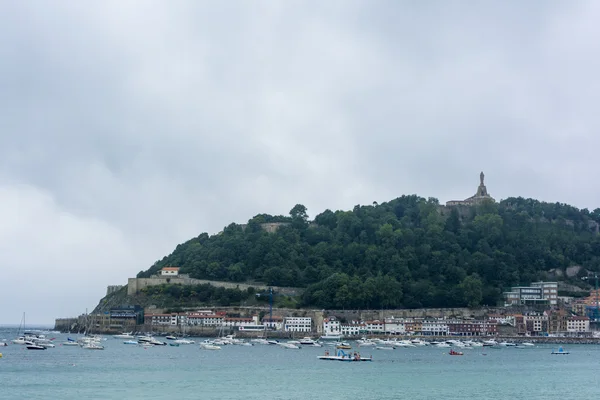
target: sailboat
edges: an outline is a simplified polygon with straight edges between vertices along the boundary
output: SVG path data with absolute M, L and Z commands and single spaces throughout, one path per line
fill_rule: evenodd
M 23 312 L 22 320 L 21 321 L 18 330 L 17 334 L 17 338 L 11 341 L 13 344 L 22 345 L 28 344 L 28 342 L 31 343 L 31 341 L 27 340 L 29 339 L 20 333 L 24 331 L 25 323 L 25 312 Z

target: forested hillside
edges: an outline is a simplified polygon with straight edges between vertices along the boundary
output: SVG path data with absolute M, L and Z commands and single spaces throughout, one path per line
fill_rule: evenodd
M 257 215 L 245 225 L 231 224 L 220 233 L 212 236 L 204 233 L 178 246 L 172 254 L 155 263 L 148 271 L 138 273 L 138 277 L 150 276 L 164 266 L 179 266 L 184 273 L 196 278 L 242 282 L 250 280 L 264 282 L 270 285 L 307 287 L 302 299 L 302 305 L 323 308 L 403 308 L 496 305 L 501 299 L 501 292 L 511 285 L 526 284 L 541 279 L 554 279 L 553 273 L 574 265 L 580 265 L 590 271 L 600 271 L 600 238 L 597 233 L 600 209 L 591 212 L 566 205 L 545 203 L 530 199 L 510 198 L 499 203 L 488 203 L 475 207 L 441 207 L 436 199 L 425 199 L 411 194 L 385 203 L 354 207 L 352 211 L 323 211 L 310 222 L 305 206 L 296 205 L 287 216 Z M 275 232 L 266 232 L 264 223 L 281 222 Z

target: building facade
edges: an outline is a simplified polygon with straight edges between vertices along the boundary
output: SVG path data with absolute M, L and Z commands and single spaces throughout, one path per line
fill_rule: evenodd
M 307 333 L 312 331 L 312 317 L 285 317 L 284 330 L 288 332 L 303 332 Z
M 179 274 L 179 267 L 163 267 L 161 270 L 161 276 L 178 276 Z
M 557 282 L 536 282 L 528 286 L 520 286 L 512 287 L 510 291 L 504 292 L 505 306 L 518 305 L 534 305 L 538 304 L 543 305 L 556 305 L 558 297 L 558 286 Z

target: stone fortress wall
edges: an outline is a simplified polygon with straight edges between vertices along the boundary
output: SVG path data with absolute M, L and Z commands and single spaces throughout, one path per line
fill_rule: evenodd
M 269 286 L 260 284 L 253 284 L 216 281 L 190 278 L 188 275 L 179 275 L 171 277 L 163 276 L 156 276 L 148 278 L 128 278 L 127 295 L 132 296 L 139 292 L 142 289 L 151 286 L 156 286 L 164 284 L 196 285 L 209 284 L 213 286 L 226 288 L 229 289 L 235 289 L 246 290 L 251 287 L 257 290 L 267 290 L 271 287 L 278 293 L 290 296 L 299 295 L 303 290 L 299 288 Z

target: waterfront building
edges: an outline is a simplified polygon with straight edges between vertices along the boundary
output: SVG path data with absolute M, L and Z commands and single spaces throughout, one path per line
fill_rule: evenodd
M 283 329 L 284 321 L 283 317 L 279 316 L 275 316 L 275 315 L 271 317 L 267 315 L 262 318 L 262 324 L 266 326 L 267 326 L 268 329 L 272 330 L 276 330 L 278 331 Z
M 287 332 L 312 332 L 312 317 L 285 317 L 284 330 Z
M 252 317 L 223 317 L 222 327 L 233 328 L 238 328 L 246 326 L 254 326 L 258 324 L 258 316 Z
M 566 322 L 567 332 L 570 333 L 581 334 L 590 332 L 590 320 L 588 317 L 578 316 L 571 316 L 573 317 L 568 317 Z
M 515 317 L 516 316 L 512 315 L 488 314 L 488 319 L 490 322 L 494 322 L 498 325 L 506 325 L 515 326 Z
M 356 321 L 352 321 L 351 323 L 345 324 L 340 324 L 340 326 L 341 334 L 346 337 L 349 336 L 357 336 L 361 334 L 364 334 L 366 326 L 363 324 Z
M 567 331 L 567 311 L 560 309 L 555 310 L 548 310 L 544 313 L 548 319 L 548 333 L 561 333 Z
M 202 313 L 189 313 L 187 316 L 187 324 L 191 326 L 210 327 L 219 327 L 223 325 L 224 316 L 223 313 L 208 314 Z
M 423 321 L 419 319 L 409 319 L 404 321 L 404 332 L 407 334 L 420 334 L 422 331 L 422 325 Z
M 384 330 L 386 334 L 405 334 L 406 330 L 405 319 L 397 319 L 393 317 L 384 319 Z
M 340 335 L 341 333 L 341 326 L 340 322 L 336 317 L 332 316 L 333 317 L 325 318 L 323 321 L 323 334 L 326 335 Z
M 365 321 L 365 331 L 368 333 L 380 334 L 385 333 L 385 323 L 381 321 L 377 320 L 372 320 L 374 321 Z
M 169 314 L 147 313 L 144 318 L 146 322 L 153 326 L 177 326 L 178 318 L 178 314 L 176 313 Z
M 122 327 L 135 325 L 144 323 L 144 310 L 141 306 L 137 305 L 121 305 L 123 306 L 111 308 L 109 311 L 110 321 L 110 325 L 117 327 L 120 325 Z
M 548 316 L 543 314 L 532 313 L 530 314 L 526 314 L 522 316 L 523 326 L 525 334 L 530 335 L 541 335 L 548 332 Z
M 444 336 L 449 334 L 449 327 L 445 320 L 426 320 L 422 322 L 422 334 L 427 335 Z

